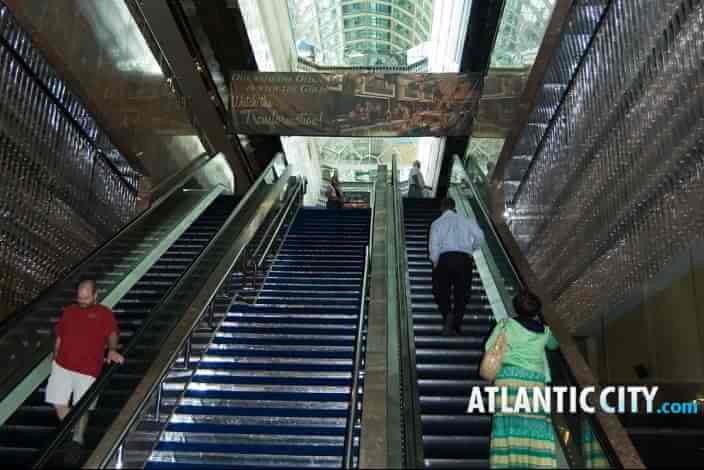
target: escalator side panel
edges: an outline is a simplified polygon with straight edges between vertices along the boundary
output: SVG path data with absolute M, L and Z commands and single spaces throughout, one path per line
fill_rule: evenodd
M 121 331 L 121 345 L 126 346 L 133 336 L 171 286 L 205 247 L 235 206 L 236 198 L 220 196 L 211 203 L 144 275 L 114 306 L 113 310 Z M 53 408 L 44 402 L 45 380 L 14 413 L 0 429 L 0 457 L 5 462 L 21 465 L 31 465 L 40 451 L 54 436 L 58 423 Z M 115 374 L 115 380 L 99 398 L 97 409 L 92 415 L 86 435 L 86 447 L 94 446 L 120 409 L 121 405 L 134 387 L 134 381 L 143 371 L 144 357 L 129 357 L 119 374 Z M 27 439 L 18 439 L 25 434 Z M 190 252 L 186 256 L 184 250 Z

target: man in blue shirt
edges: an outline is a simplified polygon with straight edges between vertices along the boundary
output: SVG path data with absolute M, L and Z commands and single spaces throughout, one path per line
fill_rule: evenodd
M 468 299 L 467 288 L 471 295 L 471 282 L 474 263 L 472 253 L 480 247 L 484 239 L 484 235 L 476 222 L 454 212 L 456 202 L 451 198 L 446 198 L 441 202 L 442 215 L 432 223 L 430 230 L 429 245 L 430 258 L 433 264 L 433 293 L 444 321 L 443 335 L 450 336 L 461 334 L 462 321 Z M 451 293 L 454 299 L 454 307 L 451 314 L 450 299 Z

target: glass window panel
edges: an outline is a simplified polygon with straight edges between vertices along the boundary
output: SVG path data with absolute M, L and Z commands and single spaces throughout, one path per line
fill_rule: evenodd
M 528 67 L 532 66 L 543 39 L 544 34 L 551 17 L 556 0 L 508 0 L 505 6 L 491 61 L 491 67 Z

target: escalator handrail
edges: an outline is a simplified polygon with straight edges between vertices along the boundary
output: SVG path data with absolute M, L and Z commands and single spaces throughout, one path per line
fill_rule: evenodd
M 176 185 L 146 209 L 121 228 L 110 238 L 97 247 L 89 254 L 85 257 L 64 276 L 45 289 L 32 301 L 16 311 L 8 318 L 0 322 L 0 336 L 4 334 L 21 320 L 25 314 L 29 312 L 42 302 L 47 300 L 65 288 L 65 283 L 69 280 L 76 277 L 89 265 L 105 252 L 107 248 L 134 228 L 139 225 L 151 215 L 180 188 L 185 185 L 196 172 L 201 169 L 204 164 L 211 160 L 208 153 L 199 155 L 196 160 L 202 163 L 194 166 L 190 172 Z
M 152 308 L 149 316 L 133 336 L 122 354 L 129 360 L 127 356 L 142 335 L 151 328 L 152 324 L 158 319 L 156 314 L 171 298 L 173 294 L 182 288 L 181 284 L 184 279 L 188 278 L 198 264 L 203 259 L 229 226 L 241 213 L 254 192 L 258 190 L 268 172 L 273 168 L 276 158 L 274 158 L 260 176 L 250 188 L 245 196 L 241 199 L 210 241 L 177 280 L 173 283 L 162 297 L 159 303 Z M 54 454 L 60 447 L 79 420 L 88 410 L 93 401 L 95 401 L 102 392 L 106 385 L 119 368 L 118 364 L 110 364 L 91 387 L 71 410 L 61 423 L 59 431 L 54 437 L 50 443 L 45 446 L 39 458 L 32 468 L 42 468 L 49 464 Z
M 351 393 L 346 432 L 345 437 L 345 452 L 343 468 L 348 469 L 352 469 L 354 460 L 354 432 L 356 424 L 358 402 L 359 398 L 358 387 L 359 389 L 359 378 L 362 361 L 363 329 L 367 305 L 367 296 L 368 280 L 370 269 L 370 251 L 373 246 L 374 222 L 374 214 L 376 194 L 374 183 L 370 196 L 370 220 L 368 237 L 368 241 L 365 250 L 362 285 L 360 300 L 359 316 L 357 326 L 357 334 L 355 342 L 355 352 L 352 376 Z
M 482 213 L 481 215 L 492 231 L 492 235 L 500 248 L 514 275 L 514 280 L 522 289 L 527 285 L 523 277 L 516 268 L 516 264 L 511 256 L 506 249 L 503 240 L 498 233 L 493 220 L 489 215 L 486 209 L 484 202 L 477 192 L 471 179 L 459 157 L 455 154 L 455 165 L 457 165 L 462 169 L 462 173 L 467 182 L 473 197 L 476 201 Z M 594 436 L 604 452 L 606 458 L 611 466 L 615 468 L 624 468 L 616 452 L 611 445 L 601 425 L 594 415 L 588 415 L 589 422 L 591 426 Z M 578 382 L 562 352 L 557 349 L 551 356 L 557 359 L 557 365 L 565 376 L 570 386 L 577 386 Z
M 412 313 L 408 301 L 410 289 L 405 238 L 405 221 L 401 191 L 400 172 L 398 165 L 398 156 L 392 159 L 392 177 L 395 230 L 394 236 L 396 240 L 397 278 L 403 280 L 397 283 L 398 289 L 397 297 L 399 304 L 399 341 L 401 350 L 400 367 L 406 372 L 402 383 L 405 407 L 402 411 L 402 418 L 404 425 L 404 444 L 406 448 L 405 462 L 407 468 L 421 468 L 424 463 L 424 452 L 422 438 L 422 426 L 420 414 L 420 403 L 417 388 L 417 373 L 415 357 L 415 349 Z
M 214 158 L 222 154 L 216 153 L 203 152 L 186 166 L 187 167 L 162 181 L 150 191 L 150 197 L 154 198 L 158 201 L 162 199 L 161 193 L 166 190 L 165 197 L 167 197 L 174 192 L 174 188 L 179 188 L 186 184 L 195 174 Z M 173 181 L 177 181 L 175 185 Z
M 508 260 L 508 264 L 513 274 L 515 280 L 521 287 L 525 287 L 526 284 L 523 278 L 516 268 L 512 258 L 506 249 L 503 242 L 485 205 L 483 200 L 478 193 L 466 170 L 459 157 L 455 154 L 454 158 L 455 165 L 459 166 L 462 169 L 462 173 L 468 183 L 469 188 L 481 211 L 484 219 L 487 223 L 492 233 L 492 237 L 496 240 L 504 258 Z

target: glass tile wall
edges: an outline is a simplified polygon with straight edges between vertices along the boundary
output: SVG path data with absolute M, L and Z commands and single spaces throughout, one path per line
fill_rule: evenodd
M 558 47 L 546 72 L 536 105 L 516 147 L 504 178 L 506 212 L 510 228 L 537 277 L 553 299 L 557 313 L 580 342 L 588 362 L 603 385 L 658 385 L 657 401 L 704 402 L 704 140 L 704 93 L 701 86 L 704 75 L 704 2 L 697 0 L 588 0 L 576 2 Z M 702 415 L 625 415 L 620 417 L 648 468 L 702 461 Z
M 75 94 L 71 92 L 42 54 L 32 43 L 30 36 L 22 30 L 6 5 L 0 2 L 0 319 L 32 299 L 65 273 L 91 250 L 120 228 L 134 215 L 139 175 L 129 164 L 99 127 Z

